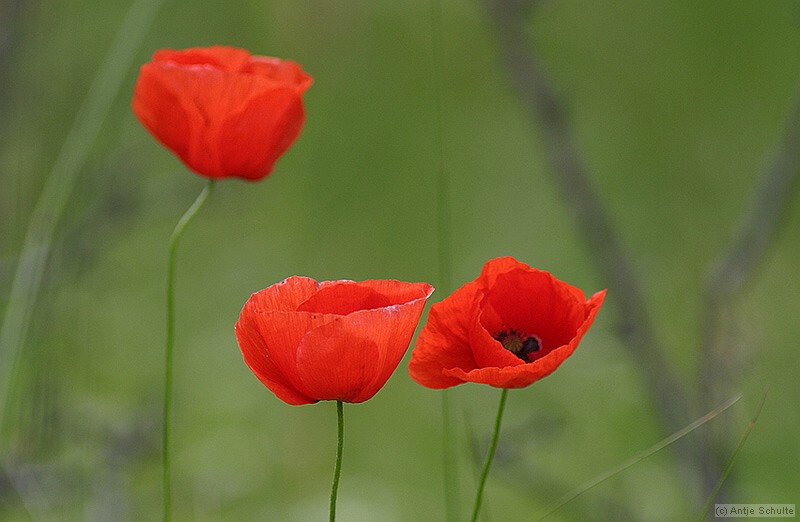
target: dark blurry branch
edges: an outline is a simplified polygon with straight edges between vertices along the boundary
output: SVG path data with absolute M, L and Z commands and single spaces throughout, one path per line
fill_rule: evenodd
M 534 51 L 534 45 L 526 33 L 524 25 L 534 2 L 526 0 L 485 0 L 512 83 L 534 119 L 539 123 L 554 177 L 594 256 L 610 290 L 609 296 L 618 306 L 618 332 L 635 357 L 667 429 L 675 430 L 695 411 L 684 387 L 666 361 L 664 348 L 653 329 L 634 269 L 606 211 L 592 186 L 564 111 Z M 730 376 L 742 371 L 731 367 L 737 356 L 737 347 L 724 339 L 728 301 L 741 289 L 768 248 L 787 208 L 800 171 L 800 101 L 790 115 L 785 133 L 771 161 L 754 188 L 751 200 L 729 245 L 714 262 L 704 292 L 700 342 L 703 387 L 700 394 L 709 405 L 732 393 Z M 681 453 L 686 470 L 699 471 L 707 489 L 717 478 L 721 469 L 717 455 L 726 453 L 723 441 L 711 435 L 702 448 L 683 446 Z M 723 437 L 726 429 L 714 430 Z
M 729 311 L 730 301 L 753 275 L 758 262 L 763 258 L 776 236 L 783 217 L 789 209 L 800 174 L 800 89 L 799 85 L 794 106 L 789 115 L 783 135 L 766 163 L 766 167 L 755 183 L 750 198 L 728 245 L 711 264 L 702 302 L 698 353 L 702 354 L 701 367 L 701 394 L 707 405 L 730 393 L 736 387 L 735 376 L 743 374 L 743 369 L 737 361 L 742 361 L 742 347 L 728 331 L 725 319 Z M 710 434 L 706 447 L 718 450 L 704 452 L 702 463 L 705 487 L 712 488 L 723 465 L 723 457 L 727 452 L 729 430 L 724 425 Z
M 720 254 L 712 266 L 706 289 L 709 306 L 722 301 L 736 293 L 746 281 L 772 241 L 781 219 L 791 202 L 792 192 L 796 185 L 800 168 L 800 92 L 798 92 L 798 100 L 789 117 L 784 135 L 767 166 L 754 187 L 750 202 L 744 211 L 738 227 L 727 249 Z
M 608 284 L 610 301 L 618 306 L 617 330 L 643 372 L 644 382 L 649 388 L 666 430 L 673 431 L 683 426 L 694 414 L 682 385 L 664 355 L 664 348 L 654 331 L 636 274 L 605 208 L 593 188 L 563 109 L 533 50 L 533 44 L 525 34 L 523 25 L 530 3 L 519 0 L 485 0 L 500 46 L 500 50 L 514 87 L 541 130 L 552 167 L 550 171 L 582 233 L 604 279 Z

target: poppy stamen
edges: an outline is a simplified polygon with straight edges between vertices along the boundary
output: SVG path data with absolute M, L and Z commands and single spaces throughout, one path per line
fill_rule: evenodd
M 495 340 L 499 341 L 505 349 L 511 352 L 516 356 L 526 362 L 531 362 L 529 355 L 540 350 L 539 340 L 534 336 L 528 336 L 511 328 L 508 331 L 504 330 L 493 336 Z

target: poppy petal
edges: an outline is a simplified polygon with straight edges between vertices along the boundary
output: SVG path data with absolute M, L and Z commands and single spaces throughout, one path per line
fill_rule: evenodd
M 517 261 L 514 257 L 506 256 L 493 259 L 485 263 L 480 275 L 476 280 L 480 287 L 484 289 L 491 288 L 494 284 L 498 275 L 508 272 L 514 269 L 531 270 L 530 266 L 524 263 Z
M 172 86 L 167 84 L 163 81 L 157 65 L 149 63 L 141 67 L 132 103 L 132 109 L 139 120 L 162 145 L 173 151 L 181 158 L 188 157 L 189 139 L 191 126 L 188 113 L 181 103 L 180 92 L 176 92 Z
M 356 282 L 343 280 L 320 283 L 319 290 L 297 307 L 299 311 L 345 315 L 358 311 L 375 309 L 400 304 L 408 303 L 420 298 L 429 296 L 433 289 L 425 283 L 405 283 L 401 285 L 396 281 L 390 280 L 375 280 Z
M 275 360 L 269 354 L 269 349 L 253 316 L 245 315 L 236 323 L 235 330 L 236 337 L 244 359 L 247 365 L 260 381 L 278 397 L 286 403 L 293 405 L 309 404 L 318 401 L 302 393 L 295 387 L 278 367 Z
M 367 386 L 372 377 L 378 370 L 378 350 L 375 342 L 343 324 L 343 316 L 338 316 L 331 322 L 307 333 L 298 348 L 296 362 L 299 378 L 312 395 L 320 400 L 339 400 L 347 402 L 361 402 L 356 400 Z
M 406 352 L 424 307 L 425 301 L 433 289 L 428 285 L 416 286 L 417 298 L 405 303 L 370 309 L 365 309 L 344 315 L 336 316 L 335 320 L 311 331 L 303 338 L 297 353 L 297 365 L 304 383 L 317 398 L 331 400 L 342 400 L 348 402 L 362 402 L 372 397 L 383 387 Z M 351 288 L 357 285 L 343 285 Z
M 549 273 L 533 269 L 526 270 L 515 269 L 496 276 L 494 285 L 485 293 L 484 306 L 493 309 L 502 323 L 499 329 L 513 329 L 538 338 L 543 350 L 549 350 L 569 342 L 577 328 L 585 318 L 585 299 L 577 300 L 569 285 L 557 280 Z M 497 332 L 497 325 L 483 323 L 492 334 Z
M 251 308 L 258 312 L 273 311 L 294 312 L 305 301 L 316 293 L 319 285 L 314 279 L 300 276 L 293 276 L 253 294 L 246 304 L 245 309 Z
M 431 306 L 427 322 L 423 327 L 416 341 L 408 367 L 410 377 L 423 386 L 434 388 L 445 388 L 464 382 L 447 376 L 442 372 L 443 368 L 461 368 L 468 371 L 477 367 L 470 345 L 470 315 L 478 312 L 476 300 L 479 294 L 479 287 L 474 283 L 467 283 L 442 301 Z
M 302 277 L 292 277 L 256 293 L 246 302 L 236 326 L 236 333 L 245 362 L 268 387 L 274 391 L 273 386 L 279 386 L 291 390 L 299 396 L 308 398 L 312 395 L 304 388 L 296 370 L 295 350 L 290 347 L 296 347 L 308 330 L 333 320 L 333 317 L 316 314 L 294 314 L 294 309 L 317 290 L 317 283 L 313 279 Z M 279 397 L 292 404 L 297 403 L 285 399 L 277 392 Z M 267 381 L 277 384 L 271 386 Z M 308 399 L 315 403 L 316 399 Z
M 478 368 L 489 366 L 505 367 L 508 366 L 516 366 L 526 363 L 510 351 L 504 348 L 502 344 L 497 340 L 490 333 L 481 323 L 480 319 L 472 321 L 470 332 L 470 345 Z
M 484 367 L 465 372 L 459 368 L 445 370 L 445 374 L 459 380 L 461 382 L 472 382 L 484 384 L 499 388 L 519 388 L 527 386 L 551 373 L 557 366 L 530 363 L 518 366 L 500 368 L 496 367 Z
M 157 50 L 153 56 L 153 62 L 170 62 L 179 65 L 192 65 L 211 66 L 224 71 L 234 72 L 245 66 L 250 56 L 249 52 L 243 49 L 229 46 L 191 47 L 183 50 L 165 49 Z
M 258 179 L 269 173 L 278 159 L 291 145 L 299 135 L 304 119 L 302 100 L 292 89 L 283 88 L 270 90 L 258 96 L 251 96 L 239 111 L 226 116 L 221 123 L 217 140 L 218 148 L 217 156 L 222 160 L 221 169 L 225 172 L 236 173 L 237 176 L 249 179 Z M 269 136 L 276 136 L 274 140 L 264 139 Z
M 281 85 L 289 86 L 293 86 L 296 94 L 301 95 L 310 87 L 313 81 L 311 77 L 305 73 L 299 65 L 292 61 L 262 56 L 251 56 L 243 66 L 241 72 L 253 74 L 266 79 L 269 79 Z

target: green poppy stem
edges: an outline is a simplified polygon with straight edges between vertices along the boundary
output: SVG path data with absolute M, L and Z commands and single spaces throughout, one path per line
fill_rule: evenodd
M 194 202 L 179 220 L 171 236 L 169 245 L 166 287 L 167 320 L 166 333 L 165 366 L 165 376 L 163 416 L 162 464 L 163 478 L 163 520 L 167 522 L 171 520 L 171 472 L 170 449 L 171 422 L 172 384 L 172 365 L 174 342 L 174 286 L 177 245 L 186 227 L 193 219 L 205 202 L 213 190 L 215 179 L 209 179 L 208 183 Z
M 502 418 L 508 392 L 508 388 L 503 388 L 501 395 L 494 427 L 494 431 L 480 478 L 476 495 L 471 521 L 476 522 L 480 511 L 484 487 L 497 446 Z
M 344 432 L 343 402 L 339 400 L 337 403 L 337 415 L 338 435 L 337 452 L 334 475 L 332 486 L 330 501 L 330 522 L 335 522 L 335 517 L 336 505 L 338 488 L 341 471 L 342 456 L 343 452 Z

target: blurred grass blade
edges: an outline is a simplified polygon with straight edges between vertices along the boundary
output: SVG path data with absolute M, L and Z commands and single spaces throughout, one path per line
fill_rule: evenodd
M 134 0 L 121 25 L 93 80 L 86 96 L 67 135 L 53 167 L 48 176 L 32 213 L 16 269 L 0 334 L 0 424 L 5 425 L 5 413 L 18 358 L 25 341 L 26 334 L 49 254 L 54 235 L 81 168 L 84 164 L 111 107 L 131 66 L 132 61 L 163 0 Z
M 769 389 L 767 388 L 755 413 L 749 422 L 737 446 L 728 463 L 714 489 L 708 499 L 699 518 L 697 520 L 701 522 L 705 519 L 713 503 L 721 488 L 731 471 L 739 454 L 740 453 L 762 410 L 766 400 Z
M 741 399 L 742 395 L 738 394 L 713 410 L 652 446 L 642 451 L 615 467 L 578 486 L 561 497 L 542 513 L 536 520 L 542 520 L 578 496 L 608 479 L 668 446 L 714 418 Z
M 444 148 L 443 101 L 443 85 L 442 73 L 444 65 L 443 50 L 443 8 L 441 0 L 430 0 L 431 54 L 435 112 L 436 174 L 436 203 L 438 262 L 438 289 L 444 295 L 449 295 L 452 278 L 452 259 L 450 249 L 450 224 L 449 175 L 445 165 Z M 452 427 L 453 422 L 450 405 L 451 399 L 449 389 L 440 390 L 443 444 L 442 457 L 445 510 L 445 522 L 453 522 L 459 520 L 459 505 L 458 460 L 456 452 L 457 442 L 454 437 L 455 431 Z

